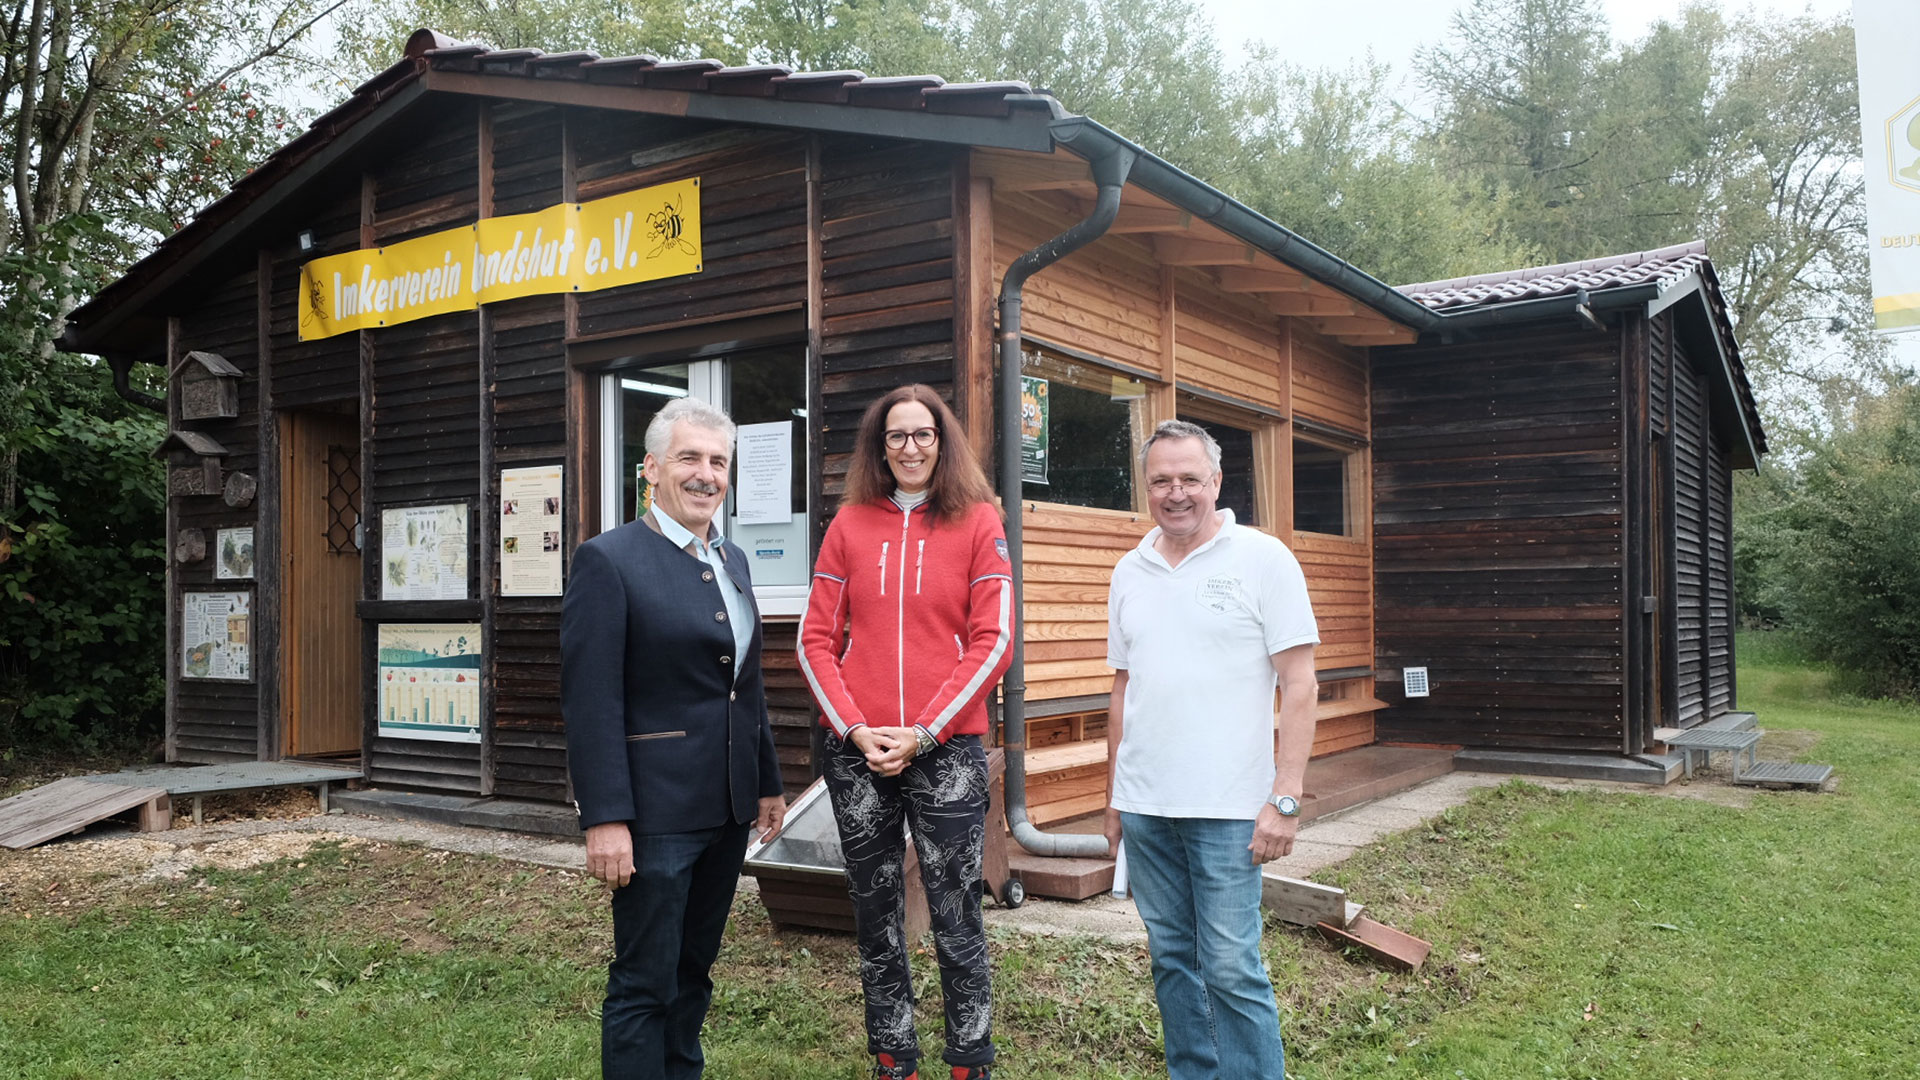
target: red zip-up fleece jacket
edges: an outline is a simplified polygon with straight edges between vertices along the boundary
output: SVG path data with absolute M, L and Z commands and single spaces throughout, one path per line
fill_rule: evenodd
M 996 506 L 977 503 L 963 519 L 930 524 L 926 503 L 908 510 L 888 499 L 840 510 L 826 533 L 813 575 L 808 605 L 799 629 L 799 660 L 826 725 L 843 739 L 854 726 L 919 726 L 943 743 L 955 734 L 985 734 L 989 728 L 986 701 L 1010 663 L 1012 635 L 1018 631 L 1006 542 Z

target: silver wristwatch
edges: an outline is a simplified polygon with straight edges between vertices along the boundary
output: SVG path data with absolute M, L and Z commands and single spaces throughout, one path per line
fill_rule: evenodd
M 923 755 L 931 753 L 938 745 L 937 741 L 924 727 L 916 725 L 914 729 L 917 745 L 916 755 Z
M 1287 817 L 1293 817 L 1298 815 L 1300 811 L 1299 801 L 1292 795 L 1274 795 L 1269 797 L 1267 803 L 1275 808 L 1280 815 Z

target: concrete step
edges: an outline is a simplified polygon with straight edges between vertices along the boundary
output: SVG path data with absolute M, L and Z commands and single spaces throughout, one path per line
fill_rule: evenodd
M 579 816 L 572 806 L 509 799 L 368 789 L 360 791 L 334 791 L 331 805 L 346 812 L 376 817 L 434 822 L 440 824 L 481 827 L 544 835 L 580 837 Z
M 1454 769 L 1461 771 L 1500 772 L 1578 779 L 1606 780 L 1662 786 L 1679 777 L 1683 767 L 1682 755 L 1641 755 L 1632 758 L 1616 755 L 1544 751 L 1519 751 L 1484 749 L 1464 749 L 1454 754 Z

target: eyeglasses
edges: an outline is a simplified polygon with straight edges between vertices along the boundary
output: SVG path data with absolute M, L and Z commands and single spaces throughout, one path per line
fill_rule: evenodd
M 886 447 L 897 450 L 904 448 L 910 437 L 915 445 L 923 449 L 932 447 L 938 442 L 939 434 L 935 428 L 927 427 L 910 432 L 895 430 L 888 430 L 884 436 Z
M 1187 477 L 1176 479 L 1162 477 L 1151 480 L 1148 484 L 1149 490 L 1156 496 L 1166 496 L 1176 491 L 1191 492 L 1202 490 L 1211 482 L 1210 478 L 1206 479 Z

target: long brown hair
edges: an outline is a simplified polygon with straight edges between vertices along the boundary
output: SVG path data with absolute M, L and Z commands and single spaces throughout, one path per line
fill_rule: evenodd
M 992 502 L 994 493 L 956 416 L 936 392 L 922 383 L 901 386 L 870 403 L 860 422 L 841 504 L 844 508 L 888 498 L 898 486 L 885 458 L 885 428 L 887 415 L 894 406 L 911 401 L 925 406 L 932 415 L 938 438 L 939 454 L 928 490 L 929 521 L 961 520 L 977 502 Z

